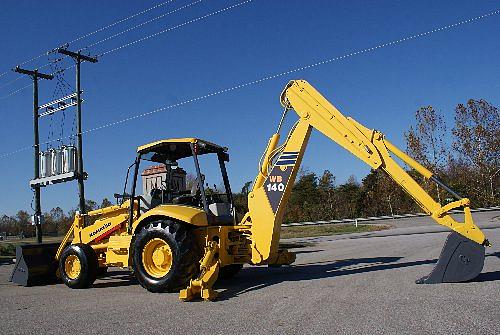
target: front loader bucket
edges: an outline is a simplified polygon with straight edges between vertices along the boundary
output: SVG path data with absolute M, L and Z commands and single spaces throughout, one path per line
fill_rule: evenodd
M 54 283 L 58 280 L 56 274 L 58 266 L 55 256 L 60 243 L 51 243 L 49 244 L 31 244 L 21 245 L 16 247 L 16 263 L 10 279 L 10 281 L 24 286 L 33 286 Z
M 450 283 L 465 282 L 473 279 L 479 275 L 483 268 L 485 256 L 485 247 L 455 232 L 451 232 L 448 236 L 442 250 L 439 258 L 434 268 L 430 274 L 417 280 L 416 283 L 421 284 Z

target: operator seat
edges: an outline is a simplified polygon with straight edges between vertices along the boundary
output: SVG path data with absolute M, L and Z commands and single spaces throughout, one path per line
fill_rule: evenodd
M 234 224 L 234 218 L 231 211 L 231 205 L 232 204 L 223 202 L 221 203 L 213 203 L 208 206 L 210 211 L 216 218 L 217 223 L 223 225 L 227 225 Z
M 200 192 L 199 182 L 198 178 L 196 178 L 191 188 L 190 193 L 191 194 L 186 195 L 182 195 L 174 198 L 172 202 L 174 204 L 184 205 L 199 206 L 195 203 L 195 199 L 200 197 L 201 191 Z
M 162 204 L 161 193 L 162 191 L 158 189 L 152 189 L 149 194 L 143 194 L 141 197 L 141 203 L 145 206 L 141 206 L 140 210 L 141 214 L 142 214 L 147 211 Z

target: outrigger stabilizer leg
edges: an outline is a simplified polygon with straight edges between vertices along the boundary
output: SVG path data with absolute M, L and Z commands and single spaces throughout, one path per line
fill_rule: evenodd
M 207 243 L 205 249 L 205 253 L 200 263 L 200 273 L 198 277 L 191 280 L 188 287 L 180 291 L 179 295 L 179 299 L 183 301 L 191 301 L 199 297 L 206 301 L 214 300 L 217 296 L 217 292 L 212 288 L 217 279 L 220 267 L 220 262 L 217 255 L 219 250 L 218 244 L 214 240 Z

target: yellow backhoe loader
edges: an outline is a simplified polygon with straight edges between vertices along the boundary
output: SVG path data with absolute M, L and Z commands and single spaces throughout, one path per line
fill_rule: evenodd
M 280 231 L 284 212 L 313 127 L 373 168 L 383 170 L 417 202 L 436 222 L 453 230 L 448 237 L 435 267 L 429 275 L 420 279 L 417 283 L 462 282 L 476 277 L 482 270 L 488 241 L 481 230 L 473 223 L 468 199 L 461 197 L 443 183 L 431 172 L 389 142 L 381 132 L 367 128 L 341 113 L 305 80 L 295 80 L 287 84 L 280 98 L 284 111 L 275 134 L 271 137 L 259 164 L 258 174 L 248 195 L 248 212 L 237 222 L 225 163 L 230 160 L 226 148 L 195 138 L 187 138 L 163 140 L 138 147 L 136 161 L 128 168 L 133 170 L 131 190 L 120 195 L 120 204 L 90 212 L 84 215 L 77 213 L 70 229 L 59 245 L 19 247 L 17 263 L 12 276 L 12 281 L 26 285 L 32 285 L 59 277 L 70 288 L 86 288 L 92 285 L 97 275 L 108 267 L 120 267 L 132 269 L 140 284 L 149 291 L 156 292 L 180 290 L 180 300 L 198 299 L 213 300 L 216 296 L 213 286 L 218 277 L 228 277 L 238 272 L 244 264 L 278 266 L 294 263 L 295 254 L 279 247 Z M 161 165 L 170 173 L 183 158 L 193 158 L 196 174 L 192 191 L 175 188 L 167 181 L 163 187 L 153 188 L 149 194 L 137 195 L 136 190 L 140 163 L 146 161 Z M 456 198 L 455 202 L 442 206 L 430 197 L 418 183 L 390 156 L 395 156 L 426 178 L 438 184 Z M 225 191 L 221 192 L 206 187 L 198 160 L 203 155 L 217 155 Z M 280 145 L 280 130 L 288 110 L 294 110 L 300 117 Z M 457 222 L 448 212 L 454 209 L 463 209 L 465 222 Z

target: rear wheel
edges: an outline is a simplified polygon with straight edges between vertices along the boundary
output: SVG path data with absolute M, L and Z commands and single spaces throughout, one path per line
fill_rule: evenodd
M 159 220 L 153 222 L 141 230 L 137 236 L 134 245 L 133 259 L 134 269 L 134 273 L 140 284 L 149 291 L 153 292 L 174 291 L 186 286 L 193 277 L 197 275 L 199 268 L 200 252 L 193 235 L 187 226 L 170 220 Z
M 88 288 L 93 284 L 97 276 L 98 266 L 97 258 L 93 249 L 88 245 L 84 244 L 68 245 L 63 251 L 60 258 L 59 267 L 62 280 L 68 287 L 76 289 Z

